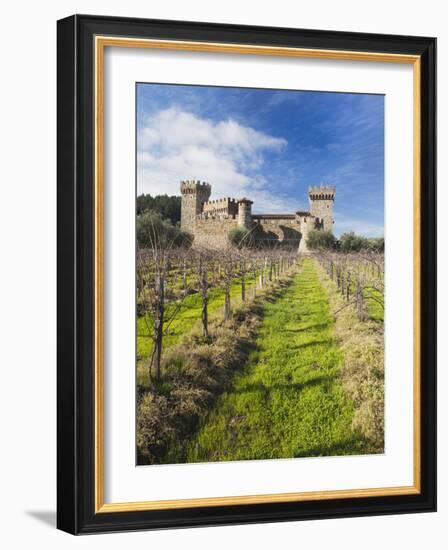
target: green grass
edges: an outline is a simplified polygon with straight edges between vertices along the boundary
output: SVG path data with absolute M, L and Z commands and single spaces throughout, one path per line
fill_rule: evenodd
M 380 323 L 384 323 L 384 306 L 379 302 L 384 301 L 384 294 L 378 290 L 370 286 L 366 286 L 363 290 L 363 295 L 365 308 L 365 312 L 368 318 L 372 320 Z M 351 299 L 353 299 L 356 292 L 356 281 L 352 280 L 350 286 Z
M 384 322 L 384 306 L 377 301 L 384 301 L 384 295 L 379 291 L 373 288 L 367 287 L 364 290 L 364 297 L 366 304 L 366 308 L 368 317 L 373 320 L 382 323 Z
M 186 297 L 183 301 L 181 308 L 169 326 L 163 340 L 163 350 L 165 351 L 179 343 L 182 336 L 190 331 L 200 323 L 201 315 L 201 297 L 199 293 L 195 293 Z M 148 372 L 144 360 L 151 355 L 153 347 L 153 341 L 144 317 L 137 318 L 137 351 L 139 356 L 139 360 L 137 366 L 137 384 L 143 385 L 147 382 Z M 211 319 L 222 311 L 224 307 L 224 290 L 221 288 L 214 288 L 209 291 L 208 311 L 209 319 Z M 231 305 L 235 306 L 241 303 L 241 283 L 240 279 L 235 279 L 231 286 L 230 291 Z M 252 275 L 248 272 L 245 281 L 246 300 L 251 299 L 253 290 L 253 280 Z M 175 304 L 171 304 L 167 307 L 166 315 L 168 319 Z M 148 314 L 149 327 L 151 325 L 151 320 Z M 259 282 L 257 274 L 257 287 Z
M 378 302 L 384 301 L 384 293 L 374 288 L 369 286 L 369 280 L 372 280 L 372 271 L 371 266 L 360 265 L 356 261 L 350 264 L 349 270 L 353 272 L 358 272 L 362 273 L 367 281 L 366 285 L 363 290 L 363 294 L 365 305 L 365 311 L 369 319 L 380 323 L 384 323 L 384 306 Z M 355 295 L 357 286 L 355 278 L 352 274 L 350 286 L 350 293 L 352 297 Z M 384 283 L 384 273 L 378 273 L 377 276 L 373 276 L 374 281 L 376 278 Z M 347 278 L 345 282 L 347 285 Z M 333 280 L 336 280 L 334 276 Z
M 236 375 L 232 390 L 222 395 L 214 408 L 202 422 L 199 431 L 188 444 L 187 462 L 282 458 L 306 456 L 338 455 L 362 453 L 365 446 L 364 440 L 352 430 L 353 404 L 344 391 L 338 376 L 342 361 L 342 353 L 333 338 L 333 320 L 330 312 L 327 292 L 320 284 L 313 259 L 305 259 L 302 270 L 278 300 L 264 303 L 263 321 L 256 340 L 256 351 L 252 353 L 244 371 Z

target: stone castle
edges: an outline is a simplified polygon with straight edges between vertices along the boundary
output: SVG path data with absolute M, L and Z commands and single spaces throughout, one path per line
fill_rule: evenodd
M 333 206 L 336 190 L 335 186 L 315 186 L 309 187 L 308 194 L 310 206 L 310 211 L 299 211 L 289 214 L 252 214 L 252 201 L 247 198 L 236 199 L 228 197 L 210 201 L 211 185 L 207 183 L 198 181 L 181 181 L 181 228 L 194 236 L 194 241 L 196 245 L 212 248 L 218 248 L 225 247 L 229 242 L 228 238 L 231 230 L 236 227 L 252 232 L 255 237 L 260 243 L 285 245 L 296 248 L 301 251 L 306 251 L 306 240 L 308 232 L 313 229 L 333 231 Z

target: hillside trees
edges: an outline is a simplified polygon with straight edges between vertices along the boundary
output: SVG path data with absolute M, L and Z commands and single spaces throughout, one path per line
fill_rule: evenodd
M 333 247 L 335 239 L 331 231 L 325 231 L 313 229 L 309 233 L 306 241 L 307 247 L 311 250 L 321 250 L 330 249 Z
M 137 195 L 136 208 L 137 215 L 140 215 L 147 211 L 153 211 L 160 215 L 162 219 L 168 219 L 173 225 L 177 225 L 180 221 L 181 217 L 181 197 L 179 196 L 158 195 L 153 197 L 149 194 L 142 194 L 138 196 Z
M 366 247 L 367 239 L 361 236 L 357 235 L 352 231 L 347 233 L 342 234 L 340 238 L 340 247 L 343 252 L 358 252 L 362 249 Z
M 147 211 L 137 217 L 137 241 L 140 248 L 153 248 L 154 244 L 164 249 L 188 244 L 192 242 L 192 237 L 187 233 L 183 231 L 178 227 L 173 225 L 167 220 L 162 218 L 159 213 L 152 211 Z
M 345 233 L 341 235 L 340 240 L 340 247 L 343 252 L 355 252 L 366 251 L 375 252 L 379 253 L 384 251 L 384 237 L 376 238 L 367 238 L 363 236 L 356 234 L 352 231 Z

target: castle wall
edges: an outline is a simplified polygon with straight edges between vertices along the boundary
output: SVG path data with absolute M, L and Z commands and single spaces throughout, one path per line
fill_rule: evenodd
M 203 208 L 203 212 L 208 214 L 213 213 L 224 215 L 237 215 L 238 211 L 238 206 L 236 200 L 228 197 L 210 201 L 204 203 Z
M 256 239 L 268 243 L 280 243 L 297 246 L 300 251 L 306 251 L 306 239 L 309 231 L 313 229 L 333 230 L 333 206 L 336 188 L 329 186 L 310 187 L 308 194 L 311 206 L 310 211 L 298 211 L 294 214 L 261 214 L 252 215 L 251 210 L 252 201 L 246 198 L 237 201 L 228 197 L 210 201 L 211 185 L 197 181 L 182 181 L 181 186 L 182 201 L 181 214 L 181 228 L 194 234 L 194 243 L 198 246 L 213 248 L 226 248 L 229 244 L 228 234 L 234 227 L 255 228 L 254 235 Z
M 290 245 L 298 248 L 302 251 L 306 251 L 306 244 L 305 240 L 309 230 L 314 229 L 315 218 L 310 215 L 300 218 L 293 215 L 285 215 L 285 217 L 271 216 L 253 216 L 253 221 L 257 226 L 254 234 L 258 240 L 265 241 L 266 243 Z M 225 216 L 206 214 L 202 214 L 196 218 L 193 232 L 195 245 L 210 248 L 226 248 L 229 244 L 228 235 L 232 229 L 239 226 L 237 216 Z
M 203 216 L 197 218 L 194 233 L 194 245 L 209 248 L 226 248 L 229 244 L 228 236 L 231 229 L 238 227 L 238 222 L 237 218 L 233 216 L 225 217 L 209 217 Z
M 302 238 L 299 245 L 299 252 L 305 253 L 308 252 L 307 244 L 306 243 L 308 236 L 308 232 L 316 228 L 316 219 L 312 216 L 307 213 L 300 218 L 301 224 L 301 228 Z
M 262 215 L 258 216 L 254 215 L 253 219 L 258 225 L 258 230 L 257 237 L 263 240 L 290 244 L 298 247 L 302 237 L 300 220 L 299 220 L 293 215 L 286 215 L 283 217 Z

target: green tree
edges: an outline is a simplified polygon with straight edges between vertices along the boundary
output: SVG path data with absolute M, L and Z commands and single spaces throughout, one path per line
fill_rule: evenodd
M 255 243 L 255 236 L 253 231 L 245 229 L 241 227 L 234 227 L 229 231 L 228 238 L 231 243 L 236 246 L 240 248 L 245 247 L 252 247 Z
M 335 239 L 331 231 L 311 230 L 308 234 L 306 242 L 307 246 L 310 250 L 315 250 L 330 249 L 333 247 Z
M 142 194 L 138 196 L 137 195 L 136 208 L 137 215 L 140 215 L 147 211 L 153 211 L 159 213 L 163 219 L 169 219 L 174 226 L 180 222 L 181 214 L 181 197 L 179 196 L 158 195 L 153 197 L 149 194 Z
M 384 252 L 384 245 L 385 247 L 384 237 L 379 237 L 381 238 L 371 238 L 367 240 L 367 248 L 369 251 L 376 252 Z
M 364 250 L 368 248 L 368 241 L 364 236 L 357 235 L 353 231 L 341 234 L 340 240 L 341 246 L 341 250 L 345 252 L 359 252 L 360 250 Z
M 164 249 L 190 244 L 192 239 L 188 233 L 182 231 L 167 220 L 162 218 L 161 214 L 150 209 L 142 214 L 137 216 L 137 241 L 140 248 L 152 248 L 156 247 Z

